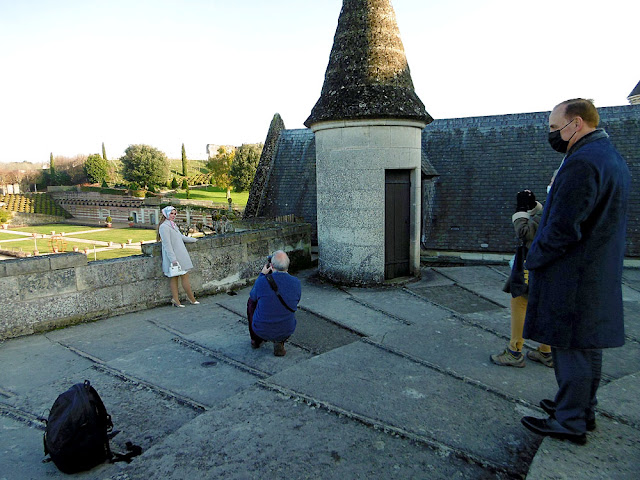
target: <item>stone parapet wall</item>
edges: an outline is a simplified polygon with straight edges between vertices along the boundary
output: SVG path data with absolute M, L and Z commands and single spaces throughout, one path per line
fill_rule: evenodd
M 81 253 L 68 253 L 0 261 L 0 340 L 29 334 L 168 304 L 170 300 L 169 279 L 162 274 L 161 243 L 143 245 L 143 255 L 124 258 L 91 262 Z M 255 279 L 268 255 L 279 248 L 290 255 L 292 269 L 308 267 L 311 262 L 311 228 L 309 224 L 287 224 L 272 228 L 204 237 L 186 246 L 195 266 L 190 275 L 191 284 L 196 295 L 212 294 L 246 285 Z

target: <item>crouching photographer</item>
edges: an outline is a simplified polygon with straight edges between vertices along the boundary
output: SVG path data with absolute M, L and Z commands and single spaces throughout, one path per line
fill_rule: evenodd
M 252 348 L 257 349 L 263 342 L 268 341 L 274 342 L 274 356 L 286 356 L 284 344 L 289 337 L 294 333 L 296 326 L 295 312 L 301 297 L 301 281 L 288 273 L 290 261 L 286 253 L 278 249 L 267 261 L 251 290 L 247 305 L 247 312 Z

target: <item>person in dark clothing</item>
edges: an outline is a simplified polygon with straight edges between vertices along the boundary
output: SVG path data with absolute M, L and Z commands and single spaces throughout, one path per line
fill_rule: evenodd
M 598 127 L 599 115 L 591 100 L 573 99 L 557 105 L 549 116 L 549 142 L 554 149 L 566 154 L 549 192 L 537 234 L 529 250 L 525 264 L 529 272 L 529 297 L 523 337 L 551 345 L 553 362 L 558 389 L 554 400 L 544 398 L 539 405 L 550 415 L 545 419 L 524 416 L 522 423 L 528 429 L 539 434 L 572 441 L 578 444 L 586 444 L 586 431 L 596 428 L 595 416 L 596 394 L 601 379 L 602 349 L 622 346 L 624 342 L 623 306 L 621 285 L 627 220 L 627 206 L 630 187 L 630 173 L 626 162 L 613 146 L 606 132 Z
M 295 277 L 288 273 L 290 260 L 284 251 L 280 250 L 275 252 L 268 263 L 264 266 L 251 291 L 247 306 L 248 322 L 252 348 L 257 349 L 265 341 L 274 341 L 274 355 L 283 357 L 286 353 L 284 343 L 294 333 L 296 326 L 295 312 L 301 297 L 301 282 Z
M 509 345 L 501 354 L 490 355 L 490 360 L 495 364 L 502 366 L 512 366 L 521 368 L 525 366 L 525 356 L 522 352 L 524 344 L 523 333 L 528 298 L 528 294 L 517 296 L 512 295 L 510 303 L 511 317 L 511 332 Z M 542 214 L 543 208 L 531 190 L 526 189 L 517 193 L 516 200 L 516 212 L 511 216 L 517 237 L 529 248 L 536 234 Z M 552 367 L 551 349 L 548 345 L 540 344 L 537 349 L 527 352 L 527 358 L 533 361 L 541 363 L 546 366 Z M 511 293 L 510 277 L 503 288 L 506 293 Z

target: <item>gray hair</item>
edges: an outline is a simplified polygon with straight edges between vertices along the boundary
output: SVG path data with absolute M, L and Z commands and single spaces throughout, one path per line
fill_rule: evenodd
M 286 253 L 281 250 L 277 250 L 279 251 L 274 252 L 272 256 L 271 263 L 274 269 L 278 271 L 284 272 L 288 271 L 289 266 L 290 264 L 290 260 Z

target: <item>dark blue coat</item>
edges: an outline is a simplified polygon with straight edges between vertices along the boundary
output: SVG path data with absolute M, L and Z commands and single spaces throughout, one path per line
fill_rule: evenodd
M 267 277 L 261 273 L 258 277 L 250 293 L 250 298 L 258 302 L 253 315 L 252 328 L 256 335 L 265 340 L 272 341 L 282 341 L 293 335 L 297 323 L 294 313 L 289 311 L 280 301 L 268 282 Z M 274 280 L 283 299 L 289 307 L 295 311 L 301 298 L 301 283 L 299 279 L 285 272 L 274 271 L 272 275 Z
M 557 174 L 547 199 L 537 234 L 527 255 L 526 266 L 529 270 L 529 297 L 523 337 L 561 348 L 584 349 L 615 347 L 624 345 L 623 306 L 622 302 L 621 281 L 625 244 L 627 204 L 630 186 L 630 174 L 626 162 L 615 149 L 604 131 L 599 129 L 579 140 L 568 153 Z

